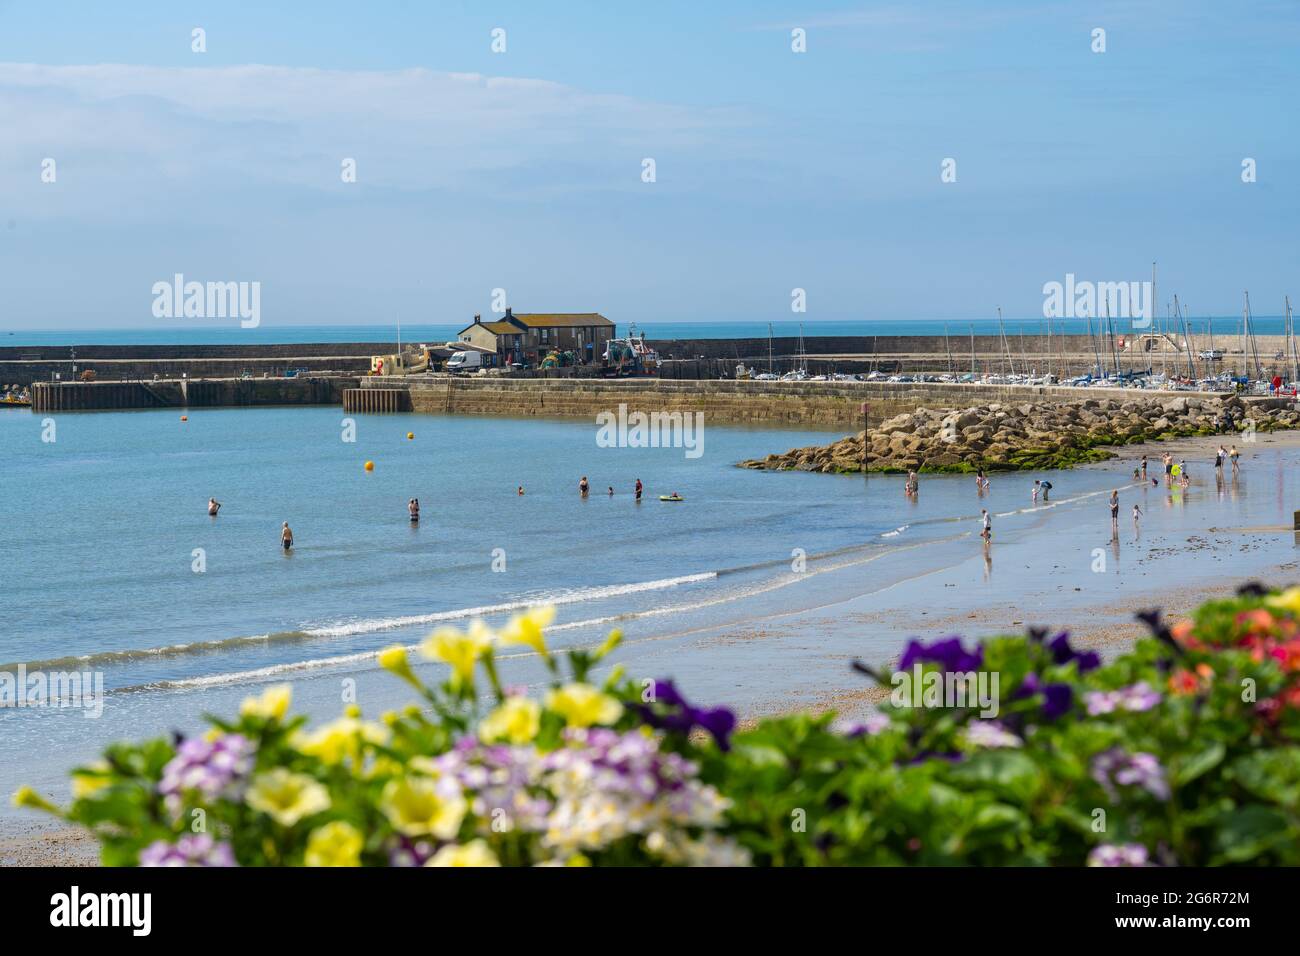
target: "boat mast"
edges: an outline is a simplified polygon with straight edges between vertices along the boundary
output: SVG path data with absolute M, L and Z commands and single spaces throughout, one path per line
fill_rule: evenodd
M 1014 364 L 1011 358 L 1009 347 L 1006 339 L 1001 307 L 997 307 L 1000 343 L 1006 358 L 1010 373 L 1014 375 Z
M 769 321 L 769 373 L 773 373 L 773 332 L 772 325 Z
M 977 377 L 977 368 L 975 338 L 975 332 L 973 323 L 971 323 L 970 328 L 971 358 L 971 373 L 973 379 Z
M 1100 355 L 1097 344 L 1097 340 L 1094 338 L 1091 326 L 1091 320 L 1090 315 L 1086 316 L 1087 326 L 1087 336 L 1094 351 L 1097 373 L 1098 378 L 1103 378 L 1102 372 Z
M 953 360 L 949 337 L 949 331 L 947 323 L 945 323 L 945 349 L 947 357 L 948 371 L 949 376 L 953 374 Z
M 1285 298 L 1285 308 L 1287 320 L 1288 336 L 1288 342 L 1292 356 L 1293 371 L 1292 382 L 1300 381 L 1300 353 L 1297 349 L 1294 321 L 1288 294 Z
M 1250 322 L 1250 314 L 1248 292 L 1246 290 L 1245 297 L 1243 319 L 1247 337 L 1250 345 L 1252 358 L 1255 366 L 1257 380 L 1263 378 L 1262 371 L 1259 360 L 1257 345 Z

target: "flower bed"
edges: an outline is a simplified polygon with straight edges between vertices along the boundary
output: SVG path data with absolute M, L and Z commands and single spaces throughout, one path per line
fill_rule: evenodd
M 73 771 L 73 803 L 60 810 L 26 787 L 14 796 L 18 804 L 43 809 L 94 832 L 108 865 L 494 866 L 499 865 L 1160 865 L 1300 863 L 1300 587 L 1276 594 L 1254 588 L 1202 607 L 1191 620 L 1168 629 L 1155 613 L 1145 616 L 1153 634 L 1109 664 L 1072 647 L 1066 634 L 995 638 L 970 647 L 955 639 L 909 644 L 895 674 L 856 669 L 892 689 L 891 700 L 858 724 L 837 724 L 831 715 L 798 714 L 765 720 L 739 733 L 729 710 L 692 706 L 671 681 L 634 682 L 616 667 L 597 685 L 590 673 L 620 643 L 617 631 L 595 651 L 549 652 L 543 636 L 550 610 L 518 616 L 498 634 L 477 623 L 466 632 L 441 628 L 421 645 L 421 653 L 450 667 L 445 683 L 427 687 L 400 646 L 380 653 L 381 666 L 412 685 L 421 702 L 367 721 L 356 707 L 315 729 L 290 713 L 290 689 L 276 686 L 246 700 L 237 719 L 217 720 L 203 738 L 114 745 L 96 763 Z M 495 648 L 524 644 L 543 657 L 554 680 L 540 701 L 500 686 Z M 995 690 L 977 701 L 975 687 Z

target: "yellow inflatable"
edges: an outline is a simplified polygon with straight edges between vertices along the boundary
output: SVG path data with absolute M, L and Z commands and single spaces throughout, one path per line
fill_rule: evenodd
M 364 465 L 364 469 L 368 472 L 372 472 L 374 469 L 374 461 L 366 461 Z

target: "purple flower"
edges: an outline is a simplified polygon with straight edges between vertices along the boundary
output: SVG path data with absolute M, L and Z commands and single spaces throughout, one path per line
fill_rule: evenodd
M 1118 799 L 1117 786 L 1139 787 L 1159 799 L 1166 799 L 1171 795 L 1163 767 L 1153 754 L 1142 752 L 1130 754 L 1116 746 L 1093 757 L 1091 768 L 1091 775 L 1113 801 Z
M 142 850 L 139 859 L 140 867 L 184 866 L 201 867 L 235 867 L 236 863 L 231 846 L 228 842 L 216 842 L 209 834 L 193 834 L 180 837 L 174 844 L 161 840 L 156 841 Z
M 158 788 L 174 811 L 179 810 L 182 793 L 193 792 L 208 800 L 215 799 L 243 781 L 251 771 L 254 763 L 254 746 L 249 739 L 239 734 L 224 734 L 211 741 L 198 738 L 189 738 L 181 742 L 174 758 L 165 765 Z
M 1046 646 L 1053 656 L 1054 663 L 1058 665 L 1065 665 L 1072 661 L 1076 663 L 1079 674 L 1101 667 L 1100 655 L 1092 651 L 1076 651 L 1070 646 L 1068 632 L 1060 632 L 1048 642 Z
M 928 645 L 914 639 L 909 641 L 899 662 L 898 669 L 902 671 L 910 670 L 917 663 L 936 663 L 945 673 L 975 671 L 981 667 L 983 659 L 983 647 L 978 645 L 973 651 L 967 651 L 963 648 L 960 637 L 953 637 L 938 640 Z
M 1144 712 L 1151 709 L 1160 702 L 1162 696 L 1146 682 L 1142 681 L 1128 687 L 1109 692 L 1089 692 L 1085 697 L 1089 714 L 1094 716 L 1111 713 L 1117 710 L 1136 712 Z
M 714 738 L 721 750 L 726 751 L 730 746 L 730 736 L 736 725 L 734 713 L 726 708 L 697 708 L 688 703 L 671 680 L 657 680 L 655 684 L 655 706 L 640 704 L 635 708 L 644 722 L 652 727 L 686 735 L 696 726 L 702 728 Z
M 864 736 L 875 736 L 889 727 L 892 722 L 890 717 L 878 710 L 870 712 L 862 721 L 848 721 L 837 724 L 833 729 L 850 739 Z
M 965 741 L 972 746 L 983 748 L 1017 748 L 1022 746 L 1023 742 L 1020 737 L 1010 731 L 999 722 L 995 720 L 982 719 L 971 723 L 965 729 Z
M 1142 844 L 1103 844 L 1093 849 L 1088 855 L 1087 866 L 1110 867 L 1142 867 L 1148 865 L 1148 851 Z
M 1042 711 L 1044 717 L 1049 720 L 1053 720 L 1069 712 L 1073 703 L 1073 691 L 1070 685 L 1062 683 L 1048 684 L 1043 689 L 1044 700 Z

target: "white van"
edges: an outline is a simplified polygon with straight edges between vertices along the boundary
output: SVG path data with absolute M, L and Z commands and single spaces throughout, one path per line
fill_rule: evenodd
M 474 371 L 486 367 L 490 364 L 483 353 L 471 350 L 466 350 L 454 354 L 447 359 L 446 367 L 449 372 L 459 372 Z

